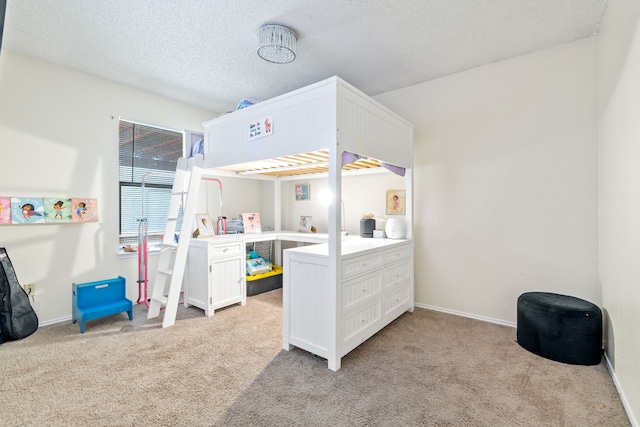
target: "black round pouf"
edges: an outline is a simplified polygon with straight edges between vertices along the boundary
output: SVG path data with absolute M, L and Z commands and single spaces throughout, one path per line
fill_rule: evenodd
M 599 307 L 587 301 L 575 297 L 545 292 L 528 292 L 519 296 L 517 307 L 517 342 L 528 351 L 543 357 L 560 362 L 581 365 L 594 365 L 600 363 L 602 356 L 602 315 Z

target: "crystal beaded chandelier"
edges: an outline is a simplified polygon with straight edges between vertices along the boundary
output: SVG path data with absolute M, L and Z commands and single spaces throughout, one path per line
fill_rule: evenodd
M 259 47 L 257 52 L 260 57 L 266 61 L 278 64 L 284 64 L 292 62 L 296 57 L 296 35 L 293 31 L 286 27 L 278 25 L 265 25 L 259 29 Z

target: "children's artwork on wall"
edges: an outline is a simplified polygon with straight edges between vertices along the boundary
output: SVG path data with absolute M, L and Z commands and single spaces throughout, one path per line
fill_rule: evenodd
M 244 234 L 257 233 L 261 233 L 261 228 L 260 217 L 258 213 L 243 213 L 242 215 L 244 227 Z
M 310 216 L 301 216 L 300 219 L 299 230 L 297 231 L 307 233 L 311 232 L 312 222 L 312 217 Z
M 7 196 L 0 196 L 0 224 L 11 224 L 11 198 Z
M 310 200 L 310 184 L 300 184 L 295 186 L 295 200 L 297 201 L 306 200 Z
M 405 211 L 405 190 L 387 190 L 386 195 L 386 215 L 404 215 Z
M 80 222 L 98 222 L 98 212 L 97 199 L 53 197 L 30 197 L 0 196 L 0 225 L 9 224 L 65 223 Z
M 46 222 L 51 223 L 68 222 L 72 222 L 71 207 L 71 199 L 59 198 L 44 198 L 44 214 Z
M 81 222 L 98 222 L 98 212 L 97 199 L 87 198 L 71 198 L 72 222 L 76 223 Z
M 31 197 L 11 197 L 11 212 L 12 224 L 25 224 L 44 223 L 45 221 L 44 213 L 43 198 Z
M 209 213 L 200 213 L 196 215 L 196 220 L 199 236 L 200 237 L 210 237 L 215 235 L 215 230 L 210 217 Z

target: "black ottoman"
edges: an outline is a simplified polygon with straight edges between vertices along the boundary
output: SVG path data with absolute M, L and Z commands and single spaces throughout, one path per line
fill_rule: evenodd
M 520 346 L 533 353 L 546 358 L 560 362 L 579 365 L 595 365 L 600 363 L 602 355 L 602 316 L 600 308 L 587 301 L 575 297 L 545 292 L 528 292 L 519 296 L 517 306 L 517 341 Z

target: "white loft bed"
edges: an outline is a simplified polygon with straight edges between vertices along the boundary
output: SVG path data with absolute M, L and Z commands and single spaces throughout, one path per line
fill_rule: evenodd
M 294 175 L 320 173 L 328 174 L 329 186 L 338 201 L 341 196 L 341 170 L 369 169 L 380 167 L 379 160 L 405 169 L 407 237 L 412 238 L 413 210 L 412 186 L 413 148 L 413 125 L 337 76 L 257 104 L 213 119 L 204 123 L 205 144 L 204 149 L 204 169 L 214 169 L 213 173 L 227 171 L 243 176 L 252 175 L 257 176 L 284 177 Z M 250 126 L 263 120 L 270 117 L 273 131 L 271 135 L 249 141 Z M 329 234 L 339 230 L 340 206 L 334 203 L 329 206 Z M 342 151 L 354 153 L 368 158 L 350 164 L 342 165 Z M 275 212 L 275 229 L 280 229 L 280 212 Z
M 329 296 L 334 302 L 341 302 L 341 297 L 336 289 L 343 277 L 342 267 L 343 242 L 341 238 L 340 209 L 343 170 L 380 167 L 379 162 L 403 169 L 405 178 L 406 204 L 405 209 L 406 239 L 411 241 L 413 234 L 413 125 L 338 77 L 328 79 L 237 111 L 216 118 L 204 123 L 204 169 L 225 170 L 241 175 L 252 174 L 274 177 L 275 210 L 274 215 L 276 233 L 281 230 L 280 178 L 296 174 L 327 173 L 328 185 L 334 196 L 328 208 L 328 278 L 335 285 Z M 342 352 L 336 348 L 330 348 L 326 354 L 331 369 L 339 369 Z M 267 119 L 272 129 L 257 138 L 249 138 L 256 125 L 263 127 Z M 343 165 L 343 152 L 352 153 L 365 158 L 353 163 Z M 411 288 L 410 309 L 413 309 L 413 272 L 411 272 Z M 411 243 L 411 258 L 413 255 L 413 244 Z M 380 239 L 361 239 L 368 241 Z

